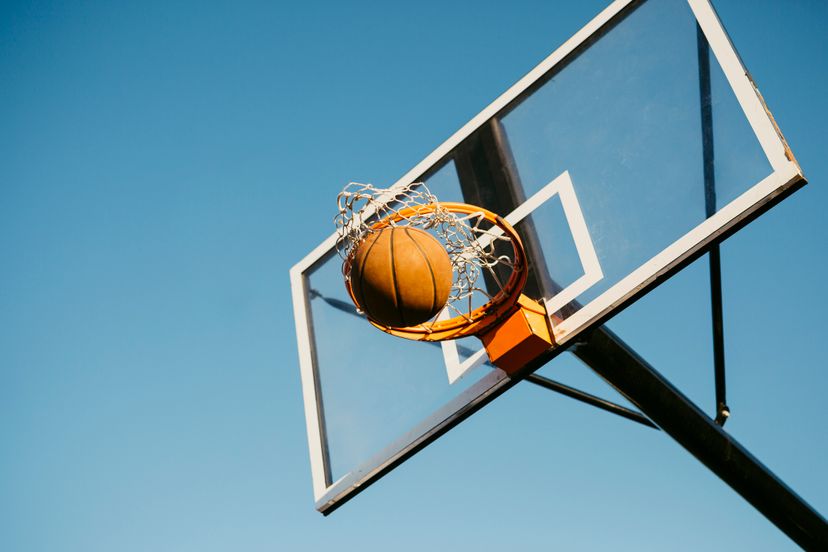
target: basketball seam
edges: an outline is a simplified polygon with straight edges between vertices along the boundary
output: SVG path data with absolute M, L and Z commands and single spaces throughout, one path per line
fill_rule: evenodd
M 391 228 L 390 245 L 390 253 L 391 271 L 393 291 L 394 291 L 395 306 L 401 322 L 401 326 L 406 326 L 404 313 L 400 307 L 401 305 L 401 298 L 400 298 L 396 272 L 396 263 L 394 247 L 394 236 L 396 228 Z
M 363 286 L 364 274 L 365 273 L 364 268 L 371 251 L 377 242 L 380 234 L 378 232 L 361 260 L 359 270 L 359 284 L 358 288 L 362 300 L 361 305 L 365 313 L 369 318 L 371 317 L 365 297 Z M 360 303 L 359 299 L 357 302 Z
M 434 274 L 434 270 L 427 255 L 422 247 L 410 233 L 408 228 L 406 228 L 405 233 L 413 243 L 424 259 L 428 267 L 432 285 L 432 305 L 428 312 L 432 312 L 435 308 L 437 303 L 437 294 L 436 279 Z

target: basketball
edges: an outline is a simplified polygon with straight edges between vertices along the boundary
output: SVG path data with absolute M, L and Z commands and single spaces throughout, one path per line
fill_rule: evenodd
M 446 304 L 452 283 L 452 266 L 447 252 L 444 247 L 434 236 L 423 230 L 411 227 L 389 227 L 368 235 L 355 250 L 350 270 L 351 291 L 358 307 L 372 320 L 385 326 L 404 327 L 420 324 L 433 318 Z

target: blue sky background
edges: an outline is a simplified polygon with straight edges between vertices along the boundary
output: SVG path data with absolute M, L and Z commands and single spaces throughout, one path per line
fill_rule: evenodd
M 347 181 L 393 182 L 603 8 L 603 0 L 566 3 L 301 3 L 2 3 L 0 14 L 0 547 L 4 550 L 310 550 L 328 546 L 346 550 L 723 549 L 780 550 L 794 547 L 789 540 L 668 437 L 523 383 L 327 518 L 314 512 L 287 270 L 332 231 L 333 198 Z M 718 11 L 811 183 L 723 246 L 729 399 L 733 414 L 728 430 L 824 515 L 828 510 L 825 336 L 828 160 L 825 155 L 828 87 L 827 4 L 816 1 L 719 2 Z M 697 263 L 613 320 L 612 328 L 708 411 L 713 404 L 705 265 Z M 572 357 L 561 356 L 544 373 L 612 396 Z

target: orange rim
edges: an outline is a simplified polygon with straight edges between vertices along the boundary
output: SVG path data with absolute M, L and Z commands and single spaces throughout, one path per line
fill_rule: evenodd
M 483 208 L 461 203 L 443 202 L 438 204 L 450 212 L 469 215 L 478 213 L 498 227 L 509 237 L 514 253 L 514 268 L 509 279 L 500 291 L 486 304 L 473 310 L 466 315 L 462 315 L 446 320 L 429 322 L 409 327 L 391 327 L 380 324 L 368 318 L 372 325 L 389 334 L 412 340 L 433 342 L 460 338 L 480 334 L 494 325 L 512 311 L 527 280 L 528 272 L 524 248 L 519 236 L 513 227 L 500 216 Z M 413 216 L 429 214 L 436 210 L 436 203 L 404 208 L 398 212 L 375 223 L 371 228 L 377 230 L 388 227 L 393 223 Z M 346 278 L 346 288 L 354 304 L 358 305 L 353 295 L 350 283 Z M 350 270 L 350 256 L 343 265 L 343 273 L 348 274 Z

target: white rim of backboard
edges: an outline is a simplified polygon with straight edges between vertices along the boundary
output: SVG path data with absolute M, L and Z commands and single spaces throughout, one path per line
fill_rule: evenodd
M 645 264 L 559 324 L 552 324 L 556 339 L 560 345 L 571 340 L 581 328 L 590 326 L 645 288 L 803 178 L 802 173 L 736 52 L 709 0 L 686 0 L 709 44 L 711 52 L 719 64 L 772 168 L 772 173 Z M 321 405 L 318 400 L 318 380 L 315 369 L 309 311 L 310 303 L 305 272 L 335 248 L 337 236 L 335 232 L 290 270 L 290 274 L 314 493 L 317 511 L 325 512 L 372 481 L 386 468 L 425 441 L 467 415 L 468 411 L 511 382 L 502 370 L 493 370 L 384 450 L 335 482 L 331 481 L 326 459 L 326 447 L 322 429 Z M 419 178 L 479 127 L 494 116 L 627 7 L 642 0 L 616 0 L 562 45 L 396 182 L 391 189 L 400 188 Z

